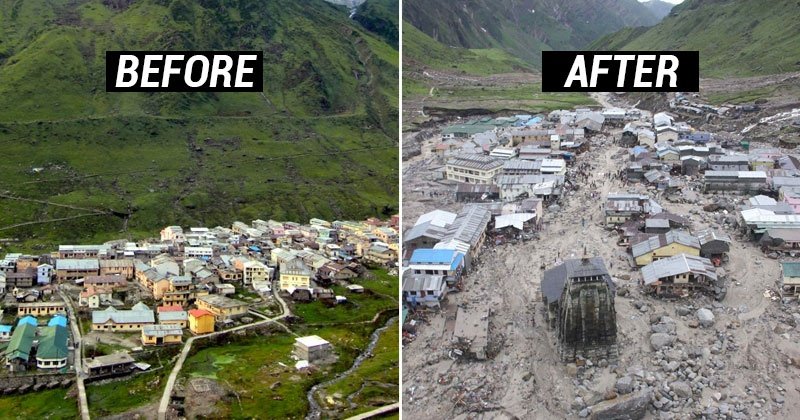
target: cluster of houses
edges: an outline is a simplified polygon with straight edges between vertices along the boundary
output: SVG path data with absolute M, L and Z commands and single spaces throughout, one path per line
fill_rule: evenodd
M 6 254 L 0 262 L 0 297 L 5 296 L 6 307 L 16 306 L 19 319 L 34 320 L 32 327 L 0 325 L 0 346 L 9 369 L 21 369 L 53 351 L 61 354 L 69 334 L 37 326 L 36 317 L 57 316 L 65 320 L 67 306 L 54 292 L 59 284 L 75 284 L 81 291 L 73 298 L 82 313 L 87 313 L 92 332 L 140 332 L 143 346 L 182 343 L 185 329 L 194 334 L 206 334 L 246 316 L 250 310 L 249 303 L 230 297 L 243 289 L 266 297 L 275 292 L 300 301 L 319 299 L 334 304 L 347 298 L 335 296 L 329 287 L 334 283 L 342 284 L 354 293 L 365 290 L 353 280 L 363 274 L 369 266 L 395 267 L 399 249 L 396 216 L 388 221 L 371 218 L 362 222 L 313 219 L 307 224 L 257 220 L 249 224 L 236 222 L 230 227 L 184 229 L 179 226 L 169 226 L 160 231 L 160 239 L 139 243 L 115 241 L 99 245 L 61 245 L 57 252 L 41 255 Z M 46 358 L 36 363 L 43 368 L 60 368 L 65 365 Z M 131 293 L 155 304 L 153 308 L 141 301 L 127 308 Z M 109 367 L 103 363 L 95 362 L 99 371 Z M 127 361 L 109 360 L 125 368 Z
M 71 347 L 71 338 L 67 324 L 65 308 L 62 303 L 60 307 L 47 310 L 37 308 L 34 312 L 41 317 L 41 324 L 39 317 L 29 314 L 30 310 L 19 310 L 18 319 L 15 325 L 0 325 L 0 352 L 3 364 L 10 372 L 22 372 L 36 370 L 49 371 L 65 369 L 68 365 Z

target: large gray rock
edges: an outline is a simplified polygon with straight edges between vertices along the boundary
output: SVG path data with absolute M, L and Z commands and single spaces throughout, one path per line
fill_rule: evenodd
M 618 394 L 630 394 L 633 390 L 633 378 L 627 375 L 618 379 L 615 385 L 615 388 Z
M 696 315 L 701 326 L 705 327 L 709 327 L 713 326 L 714 322 L 714 317 L 713 313 L 709 310 L 705 308 L 701 308 L 696 311 Z
M 663 333 L 655 333 L 650 336 L 650 341 L 652 349 L 657 351 L 665 347 L 670 346 L 674 343 L 675 337 L 669 334 Z
M 592 407 L 592 412 L 591 419 L 598 420 L 637 420 L 643 418 L 647 411 L 648 406 L 652 397 L 652 390 L 648 388 L 635 393 L 624 395 L 612 400 L 602 402 Z
M 674 391 L 677 397 L 682 398 L 688 398 L 692 396 L 692 390 L 691 386 L 687 383 L 682 381 L 677 381 L 670 384 L 670 388 Z

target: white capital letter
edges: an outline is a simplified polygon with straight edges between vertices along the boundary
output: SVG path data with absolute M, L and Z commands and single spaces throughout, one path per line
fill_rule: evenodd
M 151 65 L 153 61 L 161 61 L 164 55 L 156 54 L 154 55 L 146 55 L 144 61 L 142 71 L 142 80 L 141 85 L 142 87 L 155 88 L 159 87 L 159 83 L 156 81 L 149 81 L 149 75 L 158 73 L 158 67 L 154 68 Z
M 180 74 L 182 68 L 176 68 L 172 66 L 174 61 L 184 61 L 184 55 L 180 54 L 174 55 L 168 55 L 165 57 L 164 72 L 162 79 L 162 87 L 169 87 L 170 78 L 172 74 Z
M 677 57 L 673 55 L 663 55 L 659 61 L 659 64 L 657 76 L 656 87 L 663 87 L 663 80 L 665 76 L 669 76 L 670 80 L 670 87 L 674 88 L 677 87 L 677 76 L 676 71 L 679 65 L 679 61 Z M 670 67 L 666 69 L 666 63 L 668 60 L 671 64 Z
M 638 57 L 635 75 L 634 87 L 639 88 L 648 88 L 652 86 L 652 82 L 646 82 L 642 81 L 642 76 L 645 74 L 652 73 L 652 68 L 644 68 L 644 61 L 651 61 L 656 59 L 656 55 L 641 55 Z
M 629 54 L 625 54 L 623 55 L 615 55 L 614 58 L 620 62 L 620 71 L 618 76 L 618 80 L 617 87 L 619 88 L 623 88 L 625 83 L 626 73 L 628 60 L 629 61 L 636 59 L 635 55 Z
M 138 75 L 136 71 L 139 61 L 137 57 L 133 55 L 121 55 L 119 59 L 117 76 L 116 81 L 116 87 L 120 88 L 131 87 L 135 85 L 138 79 Z M 129 82 L 124 81 L 124 77 L 128 73 L 131 77 Z M 126 65 L 130 62 L 130 66 Z
M 585 60 L 583 55 L 577 55 L 573 64 L 572 68 L 564 86 L 566 89 L 572 86 L 573 81 L 580 81 L 581 87 L 586 88 L 588 84 L 586 73 Z
M 203 85 L 206 81 L 208 77 L 209 71 L 209 60 L 204 56 L 200 55 L 196 55 L 191 57 L 187 60 L 185 73 L 184 78 L 186 85 L 190 87 L 199 87 Z M 202 66 L 199 79 L 196 81 L 192 81 L 191 79 L 194 65 L 196 61 L 200 61 Z
M 243 74 L 250 74 L 254 72 L 254 69 L 251 67 L 247 67 L 245 61 L 253 61 L 257 59 L 257 55 L 240 55 L 238 61 L 237 65 L 235 87 L 240 88 L 253 87 L 253 82 L 243 82 Z M 262 75 L 258 75 L 258 77 L 263 77 Z

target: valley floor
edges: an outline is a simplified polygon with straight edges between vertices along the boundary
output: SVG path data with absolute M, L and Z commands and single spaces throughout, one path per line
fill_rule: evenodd
M 728 295 L 720 303 L 704 297 L 671 302 L 645 295 L 637 285 L 641 273 L 631 268 L 629 255 L 616 244 L 618 235 L 603 226 L 602 199 L 610 192 L 652 193 L 642 185 L 627 184 L 615 177 L 628 153 L 613 142 L 619 131 L 593 137 L 590 152 L 578 156 L 578 163 L 590 164 L 590 178 L 561 200 L 559 211 L 546 210 L 544 226 L 535 240 L 495 246 L 487 242 L 475 266 L 465 276 L 463 291 L 449 294 L 441 312 L 423 312 L 410 316 L 418 321 L 415 338 L 403 347 L 403 406 L 406 417 L 473 419 L 520 418 L 554 419 L 589 416 L 593 408 L 646 397 L 647 418 L 793 418 L 800 406 L 800 381 L 796 380 L 800 351 L 800 315 L 797 303 L 783 304 L 774 298 L 775 282 L 780 276 L 780 265 L 747 240 L 736 236 L 730 252 L 730 262 L 722 266 L 729 277 Z M 578 258 L 585 253 L 602 257 L 619 288 L 628 291 L 616 297 L 619 358 L 617 363 L 593 360 L 585 366 L 561 363 L 557 355 L 555 331 L 547 327 L 540 293 L 541 265 L 550 268 L 565 259 Z M 421 214 L 436 209 L 457 211 L 463 204 L 453 202 L 452 187 L 436 175 L 442 171 L 441 162 L 428 151 L 439 139 L 434 135 L 421 143 L 421 154 L 404 162 L 404 224 L 407 229 Z M 489 341 L 498 354 L 487 361 L 460 359 L 450 355 L 457 308 L 462 307 L 490 310 Z M 689 216 L 694 229 L 720 226 L 713 214 L 703 212 L 701 206 L 715 197 L 696 194 L 673 202 L 662 196 L 655 197 L 668 212 Z M 673 325 L 677 340 L 673 347 L 655 352 L 650 345 L 651 327 L 660 321 Z M 712 308 L 717 320 L 711 328 L 696 328 L 695 309 Z M 677 381 L 688 381 L 693 389 L 688 398 L 677 398 L 670 386 Z M 620 378 L 631 383 L 631 394 L 617 396 L 615 389 Z M 595 97 L 602 105 L 610 105 L 606 96 Z M 580 219 L 587 219 L 586 228 L 581 227 Z

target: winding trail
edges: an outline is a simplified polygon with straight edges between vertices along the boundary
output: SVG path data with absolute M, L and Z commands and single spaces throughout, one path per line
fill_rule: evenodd
M 320 406 L 315 397 L 318 390 L 340 381 L 354 372 L 367 358 L 373 352 L 382 333 L 386 330 L 394 323 L 398 321 L 397 315 L 387 320 L 383 327 L 378 328 L 372 333 L 370 341 L 367 347 L 356 359 L 351 367 L 346 371 L 338 375 L 332 379 L 313 386 L 307 394 L 310 410 L 306 418 L 308 420 L 316 420 L 322 418 L 322 411 Z M 376 412 L 374 415 L 380 414 Z M 369 418 L 367 417 L 359 417 L 362 418 Z

